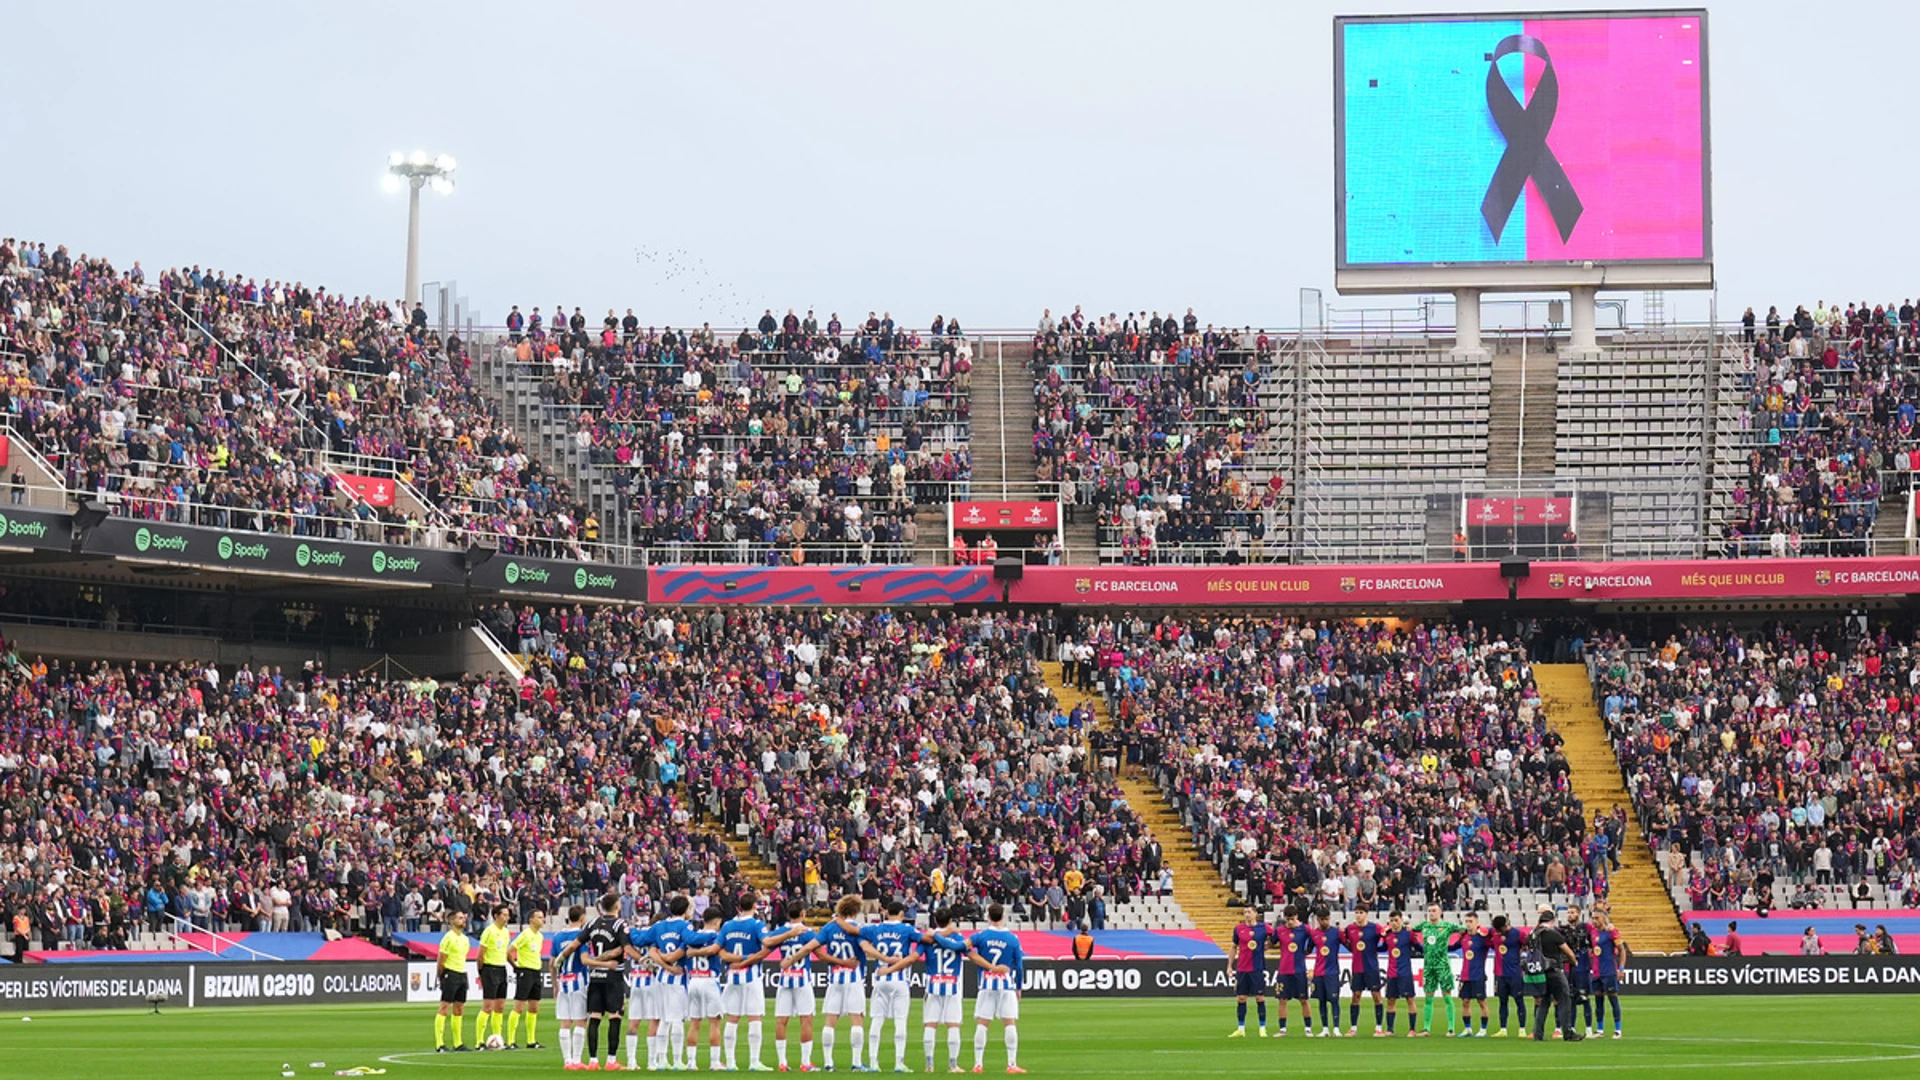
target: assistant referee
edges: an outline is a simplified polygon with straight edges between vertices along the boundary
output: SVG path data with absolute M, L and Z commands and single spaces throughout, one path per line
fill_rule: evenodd
M 532 912 L 519 935 L 515 937 L 508 950 L 515 977 L 514 994 L 514 1008 L 507 1018 L 506 1040 L 508 1049 L 517 1048 L 517 1029 L 524 1015 L 527 1028 L 527 1048 L 543 1049 L 536 1039 L 543 985 L 544 911 Z
M 449 927 L 440 943 L 437 962 L 441 999 L 434 1026 L 434 1041 L 436 1052 L 448 1053 L 444 1031 L 448 1016 L 453 1017 L 453 1051 L 462 1052 L 468 1049 L 464 1044 L 463 1023 L 464 1005 L 468 995 L 467 959 L 472 945 L 465 932 L 467 917 L 466 912 L 454 911 L 449 918 Z

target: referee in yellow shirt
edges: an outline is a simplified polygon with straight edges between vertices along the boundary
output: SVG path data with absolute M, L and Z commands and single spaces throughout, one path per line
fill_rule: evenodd
M 453 1018 L 453 1051 L 462 1052 L 468 1049 L 464 1044 L 463 1025 L 464 1005 L 468 995 L 467 959 L 471 945 L 465 931 L 467 919 L 466 912 L 454 911 L 449 918 L 449 926 L 440 943 L 437 963 L 441 994 L 441 1000 L 434 1024 L 434 1044 L 437 1053 L 448 1053 L 444 1031 L 449 1015 Z
M 515 1008 L 507 1017 L 506 1040 L 508 1049 L 517 1049 L 518 1027 L 524 1015 L 529 1049 L 545 1049 L 536 1039 L 543 985 L 544 912 L 537 910 L 531 914 L 527 923 L 513 940 L 508 950 L 515 977 Z
M 503 1034 L 505 1000 L 507 996 L 507 951 L 512 942 L 512 935 L 507 927 L 510 909 L 506 904 L 496 904 L 491 911 L 491 920 L 481 935 L 479 971 L 482 991 L 482 1011 L 476 1036 L 476 1044 L 484 1050 L 490 1035 Z

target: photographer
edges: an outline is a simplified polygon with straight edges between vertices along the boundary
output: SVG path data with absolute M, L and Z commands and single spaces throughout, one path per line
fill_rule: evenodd
M 1527 975 L 1533 976 L 1537 967 L 1545 976 L 1546 998 L 1553 1002 L 1556 1022 L 1564 1041 L 1582 1041 L 1586 1034 L 1574 1028 L 1571 992 L 1565 967 L 1576 959 L 1563 930 L 1556 926 L 1553 912 L 1542 912 L 1536 929 L 1528 941 L 1528 952 L 1523 962 Z M 1545 1000 L 1541 1000 L 1536 1012 L 1534 1026 L 1534 1040 L 1544 1042 L 1546 1018 Z

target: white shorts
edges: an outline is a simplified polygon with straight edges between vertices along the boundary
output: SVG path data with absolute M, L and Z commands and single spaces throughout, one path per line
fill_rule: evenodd
M 687 988 L 684 984 L 670 982 L 657 984 L 655 990 L 658 1019 L 664 1022 L 683 1022 L 687 1019 L 689 1005 Z
M 631 987 L 628 999 L 627 1016 L 628 1020 L 660 1020 L 656 985 L 650 982 L 646 984 L 636 984 Z
M 866 1013 L 864 983 L 850 982 L 848 983 L 831 983 L 827 986 L 824 1002 L 823 1014 L 829 1016 L 862 1016 Z
M 723 988 L 722 997 L 723 1011 L 726 1016 L 764 1017 L 766 1000 L 763 988 L 757 980 L 751 983 L 730 983 Z
M 775 1017 L 812 1017 L 815 1012 L 815 994 L 811 985 L 793 987 L 777 987 L 775 995 Z
M 586 1003 L 586 992 L 584 987 L 576 991 L 560 992 L 555 999 L 556 1018 L 562 1021 L 582 1021 L 587 1018 Z
M 923 1023 L 928 1026 L 941 1025 L 960 1025 L 963 1021 L 964 997 L 958 993 L 947 995 L 928 995 L 923 1002 Z
M 1019 1016 L 1019 991 L 999 989 L 980 989 L 978 993 L 975 1012 L 976 1021 L 983 1022 L 993 1020 L 1017 1020 Z
M 911 984 L 905 981 L 886 980 L 874 982 L 870 1008 L 870 1018 L 876 1022 L 890 1019 L 903 1022 L 908 1018 L 911 996 Z
M 720 988 L 715 978 L 692 978 L 689 983 L 687 997 L 687 1018 L 691 1020 L 703 1020 L 723 1016 Z

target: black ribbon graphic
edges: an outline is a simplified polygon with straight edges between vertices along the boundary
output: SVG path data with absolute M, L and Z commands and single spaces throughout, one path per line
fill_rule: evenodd
M 1584 208 L 1558 159 L 1545 142 L 1557 110 L 1559 88 L 1553 64 L 1543 41 L 1525 34 L 1508 36 L 1492 52 L 1486 87 L 1488 107 L 1493 121 L 1507 141 L 1507 147 L 1490 181 L 1481 210 L 1497 244 L 1530 176 L 1557 225 L 1562 241 L 1567 241 Z M 1509 88 L 1497 65 L 1502 56 L 1517 53 L 1539 57 L 1546 65 L 1530 100 L 1524 107 Z

